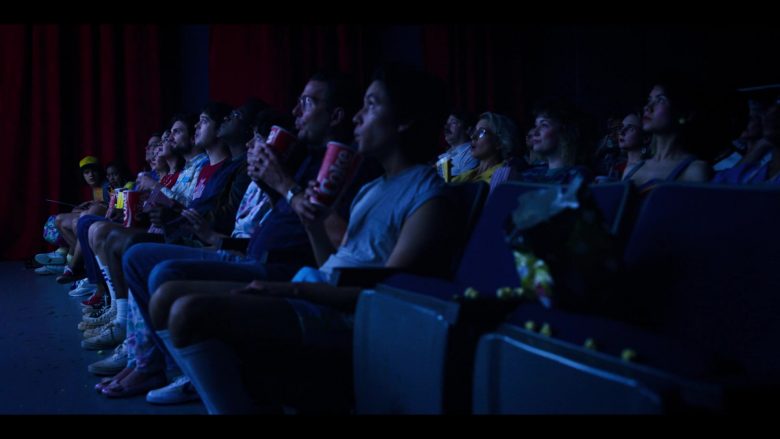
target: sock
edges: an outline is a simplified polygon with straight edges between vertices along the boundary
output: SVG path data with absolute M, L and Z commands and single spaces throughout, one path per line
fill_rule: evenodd
M 66 264 L 70 264 L 72 260 L 72 256 L 71 254 L 67 254 L 66 259 Z
M 158 335 L 181 368 L 190 379 L 210 414 L 245 414 L 254 412 L 254 404 L 247 392 L 241 378 L 238 356 L 224 343 L 215 339 L 211 339 L 181 348 L 176 348 L 170 340 L 169 330 L 157 331 Z
M 116 299 L 117 314 L 114 320 L 115 323 L 122 326 L 126 326 L 128 319 L 127 320 L 128 312 L 128 299 Z
M 95 255 L 95 258 L 101 273 L 102 274 L 109 292 L 112 307 L 115 306 L 116 300 L 116 294 L 114 286 L 110 276 L 108 268 L 101 260 L 99 256 Z

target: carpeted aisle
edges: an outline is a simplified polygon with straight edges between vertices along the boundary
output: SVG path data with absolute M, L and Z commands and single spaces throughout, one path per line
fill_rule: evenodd
M 92 388 L 100 379 L 86 371 L 89 364 L 111 354 L 111 349 L 101 353 L 80 348 L 81 332 L 76 329 L 81 316 L 79 301 L 85 298 L 71 298 L 67 294 L 70 285 L 58 285 L 52 276 L 41 276 L 25 268 L 21 261 L 11 262 L 0 262 L 0 378 L 0 414 L 206 414 L 205 408 L 199 401 L 177 406 L 154 406 L 145 402 L 144 396 L 117 400 L 110 400 L 98 394 Z

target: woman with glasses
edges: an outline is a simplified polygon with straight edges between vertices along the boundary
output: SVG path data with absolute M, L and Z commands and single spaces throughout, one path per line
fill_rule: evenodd
M 512 156 L 514 151 L 519 148 L 519 136 L 516 124 L 506 116 L 496 113 L 486 112 L 481 115 L 471 135 L 471 156 L 480 162 L 476 168 L 465 172 L 456 177 L 451 181 L 456 182 L 483 181 L 489 184 L 494 173 Z

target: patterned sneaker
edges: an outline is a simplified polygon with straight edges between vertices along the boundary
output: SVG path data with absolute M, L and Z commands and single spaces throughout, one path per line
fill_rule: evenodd
M 106 327 L 112 324 L 112 321 L 107 323 L 99 326 L 88 327 L 84 329 L 80 329 L 80 328 L 84 327 L 79 324 L 79 330 L 83 331 L 82 336 L 83 339 L 88 339 L 101 334 Z
M 115 318 L 117 312 L 116 307 L 109 307 L 108 309 L 97 316 L 93 317 L 85 314 L 82 318 L 82 322 L 88 324 L 92 326 L 98 326 L 103 325 L 111 321 Z
M 102 360 L 93 363 L 88 366 L 88 372 L 96 375 L 107 376 L 113 376 L 119 373 L 126 367 L 128 358 L 127 347 L 126 340 L 116 348 L 111 356 Z
M 110 324 L 105 326 L 100 334 L 93 337 L 82 340 L 81 345 L 82 348 L 88 350 L 99 350 L 103 349 L 114 348 L 125 340 L 126 336 L 126 325 L 119 325 L 113 322 Z
M 104 304 L 100 304 L 92 306 L 82 306 L 82 317 L 88 317 L 93 318 L 98 317 L 109 310 L 111 306 Z
M 146 401 L 153 404 L 178 404 L 199 399 L 201 399 L 188 377 L 183 375 L 174 379 L 174 381 L 165 387 L 149 391 L 146 397 Z

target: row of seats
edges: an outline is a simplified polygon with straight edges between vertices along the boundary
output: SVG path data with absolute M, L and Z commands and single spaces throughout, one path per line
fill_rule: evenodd
M 361 295 L 355 318 L 354 349 L 354 387 L 357 413 L 661 413 L 699 411 L 714 412 L 739 410 L 775 390 L 780 370 L 780 357 L 773 345 L 780 333 L 778 288 L 780 249 L 775 223 L 780 216 L 780 189 L 669 183 L 658 187 L 637 207 L 630 186 L 619 183 L 591 186 L 596 203 L 616 236 L 625 236 L 624 273 L 617 281 L 621 292 L 614 307 L 622 314 L 599 316 L 544 308 L 536 304 L 453 300 L 469 286 L 483 292 L 520 284 L 503 231 L 507 216 L 516 208 L 518 196 L 539 186 L 512 183 L 499 186 L 490 196 L 475 225 L 452 281 L 397 273 Z

